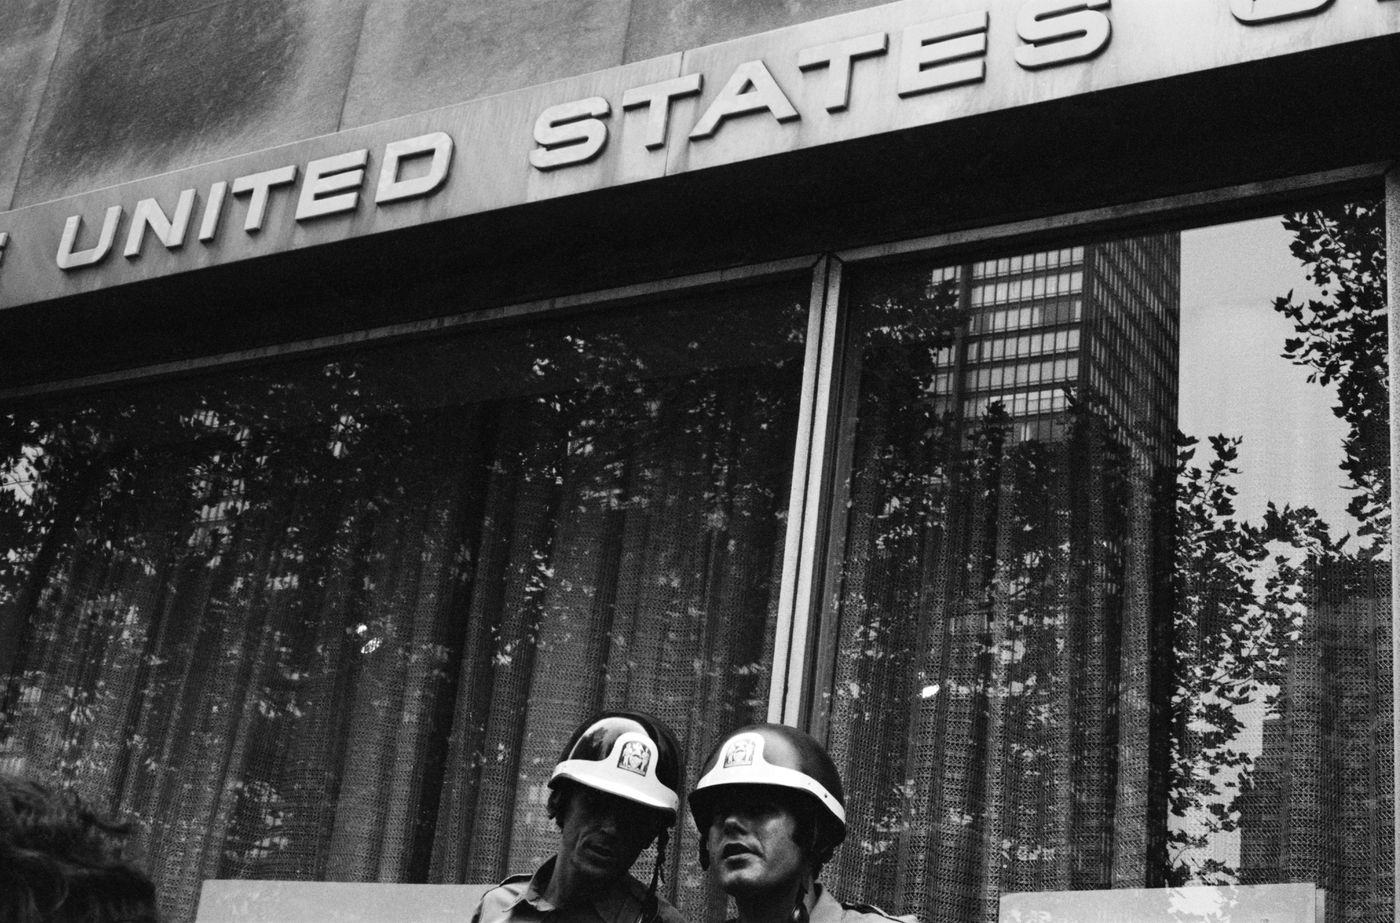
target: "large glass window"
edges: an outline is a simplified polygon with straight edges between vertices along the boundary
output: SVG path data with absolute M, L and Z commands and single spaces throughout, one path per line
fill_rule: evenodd
M 826 614 L 813 709 L 848 782 L 851 832 L 831 876 L 838 892 L 868 896 L 928 921 L 996 921 L 1003 894 L 1173 885 L 1310 883 L 1326 891 L 1327 920 L 1390 920 L 1394 906 L 1388 387 L 1383 223 L 1377 203 L 1323 206 L 1263 222 L 1116 239 L 958 264 L 930 260 L 847 267 L 845 369 Z
M 488 882 L 533 867 L 558 845 L 544 808 L 547 778 L 572 727 L 598 708 L 631 706 L 660 714 L 690 745 L 689 777 L 718 733 L 766 714 L 781 560 L 794 449 L 809 287 L 807 279 L 548 321 L 523 317 L 497 327 L 385 347 L 344 349 L 332 357 L 10 405 L 0 416 L 0 676 L 6 677 L 0 767 L 75 786 L 99 806 L 133 819 L 171 921 L 190 920 L 203 878 Z M 668 879 L 697 916 L 704 899 L 688 824 L 671 846 Z
M 661 714 L 688 744 L 688 781 L 719 734 L 782 707 L 827 741 L 847 783 L 850 835 L 822 877 L 837 893 L 936 923 L 996 921 L 1006 895 L 1194 885 L 1306 884 L 1326 891 L 1326 922 L 1389 920 L 1394 911 L 1387 319 L 1380 206 L 1324 203 L 1280 218 L 1187 231 L 1085 239 L 952 261 L 935 254 L 847 264 L 822 328 L 844 333 L 808 348 L 810 279 L 796 278 L 545 318 L 523 313 L 408 342 L 346 346 L 318 357 L 0 406 L 0 766 L 76 786 L 101 806 L 133 818 L 175 923 L 188 922 L 203 878 L 485 882 L 534 867 L 558 842 L 544 809 L 546 779 L 570 728 L 594 709 L 629 705 Z M 695 832 L 683 818 L 669 852 L 665 889 L 693 920 L 724 918 L 695 861 Z M 813 645 L 799 643 L 808 562 L 818 561 Z M 816 534 L 799 534 L 786 511 L 805 507 Z M 807 423 L 815 452 L 795 459 Z M 827 480 L 795 502 L 790 487 Z

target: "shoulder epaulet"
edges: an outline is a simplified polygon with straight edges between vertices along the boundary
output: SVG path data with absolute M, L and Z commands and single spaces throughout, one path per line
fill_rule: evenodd
M 482 896 L 483 900 L 497 890 L 504 887 L 524 883 L 529 881 L 532 875 L 528 873 L 524 873 L 509 876 L 487 889 Z
M 842 901 L 841 905 L 844 910 L 879 916 L 897 923 L 918 923 L 917 917 L 910 915 L 893 915 L 872 904 Z
M 531 876 L 526 874 L 509 876 L 497 884 L 489 887 L 481 894 L 471 918 L 471 923 L 481 923 L 483 913 L 487 913 L 487 919 L 497 919 L 499 909 L 496 905 L 504 901 L 509 902 L 512 892 L 508 891 L 496 896 L 496 892 L 508 887 L 513 887 L 529 881 Z

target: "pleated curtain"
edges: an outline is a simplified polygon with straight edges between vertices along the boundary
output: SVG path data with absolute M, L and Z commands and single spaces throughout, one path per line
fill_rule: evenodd
M 0 598 L 5 631 L 17 637 L 0 743 L 3 767 L 76 787 L 101 807 L 136 821 L 136 843 L 158 881 L 167 920 L 190 921 L 204 878 L 486 882 L 531 869 L 557 847 L 557 830 L 544 811 L 549 774 L 572 728 L 601 708 L 643 708 L 671 724 L 687 747 L 686 779 L 722 731 L 765 715 L 800 374 L 800 303 L 763 296 L 738 305 L 712 304 L 701 320 L 653 320 L 685 338 L 653 365 L 615 322 L 513 333 L 461 351 L 303 364 L 290 373 L 245 373 L 21 411 L 9 417 L 34 461 L 26 500 L 7 512 L 15 530 Z M 667 892 L 699 919 L 708 894 L 693 864 L 695 836 L 684 811 L 664 870 Z M 739 326 L 778 340 L 713 356 Z M 436 393 L 417 382 L 443 369 L 475 382 Z M 520 352 L 515 380 L 500 382 L 493 355 Z M 650 851 L 634 872 L 650 876 Z

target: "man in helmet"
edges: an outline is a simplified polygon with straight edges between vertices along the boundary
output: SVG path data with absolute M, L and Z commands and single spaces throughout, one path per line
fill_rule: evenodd
M 674 733 L 657 718 L 638 712 L 605 712 L 586 721 L 572 734 L 550 779 L 547 811 L 561 831 L 558 852 L 531 874 L 510 877 L 484 895 L 473 917 L 473 923 L 537 923 L 548 916 L 550 923 L 685 923 L 679 913 L 656 894 L 664 852 L 679 804 L 681 754 Z M 639 853 L 655 840 L 659 842 L 650 887 L 645 887 L 628 873 Z
M 912 921 L 913 917 L 891 917 L 873 906 L 840 903 L 816 881 L 822 868 L 846 834 L 843 788 L 837 769 L 825 750 L 809 735 L 784 725 L 754 724 L 724 736 L 703 765 L 700 778 L 688 798 L 700 838 L 700 863 L 735 902 L 739 923 L 887 923 L 891 920 Z

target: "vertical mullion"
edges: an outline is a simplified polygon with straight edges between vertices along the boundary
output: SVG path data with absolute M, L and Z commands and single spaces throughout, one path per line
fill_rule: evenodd
M 821 355 L 826 283 L 830 260 L 823 256 L 812 269 L 804 358 L 784 548 L 780 579 L 767 718 L 771 722 L 781 722 L 789 679 L 794 633 L 794 615 L 801 558 L 802 536 L 808 479 L 807 470 L 811 457 L 812 430 Z
M 1391 546 L 1392 680 L 1392 739 L 1393 752 L 1392 831 L 1394 842 L 1393 862 L 1395 867 L 1394 883 L 1400 884 L 1400 814 L 1393 794 L 1400 789 L 1400 652 L 1400 631 L 1395 630 L 1394 612 L 1400 597 L 1400 567 L 1396 566 L 1395 549 L 1400 548 L 1400 473 L 1400 455 L 1397 451 L 1400 435 L 1400 392 L 1395 386 L 1394 374 L 1400 367 L 1400 331 L 1396 328 L 1400 317 L 1400 167 L 1393 167 L 1385 177 L 1385 193 L 1389 367 L 1390 397 Z M 1400 922 L 1400 886 L 1392 894 L 1392 914 Z
M 835 257 L 824 257 L 813 272 L 808 330 L 780 593 L 769 701 L 768 720 L 796 726 L 801 721 L 816 589 L 820 584 L 821 529 L 826 501 L 825 480 L 830 448 L 832 393 L 840 330 L 839 299 L 841 264 Z
M 830 705 L 829 692 L 833 689 L 838 646 L 837 627 L 837 607 L 844 571 L 854 450 L 858 420 L 859 383 L 863 359 L 859 348 L 848 345 L 849 301 L 838 285 L 832 285 L 828 297 L 828 304 L 836 315 L 836 337 L 834 341 L 827 432 L 830 436 L 823 474 L 817 524 L 811 529 L 814 559 L 812 609 L 819 621 L 811 636 L 812 664 L 808 671 L 810 695 L 801 703 L 800 720 L 818 740 L 828 740 Z

